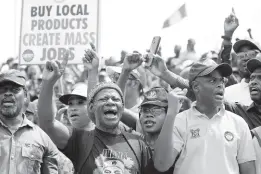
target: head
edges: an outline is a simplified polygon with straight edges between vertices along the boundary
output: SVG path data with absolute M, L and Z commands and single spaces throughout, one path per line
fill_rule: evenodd
M 74 128 L 80 128 L 78 129 L 85 128 L 91 121 L 90 117 L 88 116 L 87 107 L 87 87 L 85 84 L 81 83 L 82 84 L 76 84 L 73 90 L 70 94 L 66 94 L 60 97 L 59 100 L 64 104 L 68 106 L 67 113 L 69 119 L 71 123 Z
M 88 97 L 88 106 L 90 114 L 94 116 L 95 120 L 96 127 L 102 130 L 113 129 L 117 128 L 119 123 L 121 119 L 124 108 L 124 101 L 122 92 L 118 86 L 114 83 L 110 82 L 109 83 L 103 82 L 105 83 L 100 83 L 93 88 L 90 93 Z
M 155 87 L 147 91 L 144 95 L 144 99 L 140 107 L 140 114 L 139 112 L 140 118 L 140 122 L 142 126 L 143 131 L 149 134 L 159 134 L 161 130 L 166 116 L 168 105 L 167 94 L 167 90 L 161 87 Z
M 37 80 L 41 78 L 40 75 L 41 77 L 41 70 L 39 66 L 37 65 L 32 65 L 30 66 L 29 66 L 27 71 L 28 77 L 29 79 L 33 80 Z
M 187 45 L 187 50 L 188 52 L 192 52 L 195 51 L 195 45 L 196 43 L 194 39 L 189 39 Z
M 250 75 L 250 73 L 248 70 L 246 65 L 249 60 L 256 57 L 257 54 L 261 51 L 259 45 L 250 40 L 238 40 L 233 46 L 234 52 L 236 53 L 237 61 L 237 66 L 240 76 L 243 78 L 249 79 Z
M 97 78 L 99 78 L 99 82 L 110 82 L 110 79 L 107 73 L 105 68 L 104 68 L 102 69 L 101 69 L 99 73 L 99 77 Z
M 174 53 L 177 55 L 179 55 L 181 50 L 181 46 L 179 45 L 175 45 L 174 49 Z
M 189 80 L 190 86 L 192 89 L 195 95 L 197 102 L 198 102 L 207 106 L 211 106 L 215 107 L 220 106 L 223 102 L 225 87 L 225 85 L 227 81 L 226 77 L 232 74 L 232 68 L 227 64 L 219 64 L 219 65 L 212 60 L 208 59 L 203 62 L 197 62 L 193 64 L 190 70 L 189 75 Z
M 37 103 L 35 100 L 34 102 L 30 102 L 28 105 L 27 110 L 26 108 L 25 114 L 28 120 L 29 120 L 35 124 L 38 124 L 37 108 Z
M 247 64 L 247 67 L 250 73 L 251 73 L 250 77 L 249 86 L 250 96 L 251 98 L 256 104 L 261 105 L 261 55 L 258 55 L 257 58 L 249 60 Z
M 6 119 L 13 119 L 19 116 L 23 113 L 25 105 L 28 104 L 27 99 L 28 101 L 27 95 L 27 91 L 25 87 L 26 81 L 25 77 L 21 75 L 20 71 L 16 70 L 10 70 L 0 74 L 0 116 L 5 118 Z

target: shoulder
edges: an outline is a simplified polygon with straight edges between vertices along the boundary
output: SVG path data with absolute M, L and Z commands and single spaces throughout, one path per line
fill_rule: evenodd
M 225 110 L 225 114 L 228 118 L 232 119 L 235 123 L 241 125 L 239 126 L 243 126 L 248 127 L 248 126 L 245 120 L 240 116 L 232 112 Z

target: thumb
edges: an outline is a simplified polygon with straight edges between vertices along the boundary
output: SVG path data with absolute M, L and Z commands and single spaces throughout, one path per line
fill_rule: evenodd
M 185 88 L 181 91 L 183 91 L 184 95 L 186 95 L 188 91 L 188 90 L 189 89 Z

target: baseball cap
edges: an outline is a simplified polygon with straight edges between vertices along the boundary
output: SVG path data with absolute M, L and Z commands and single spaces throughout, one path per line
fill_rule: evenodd
M 167 90 L 161 87 L 156 87 L 152 88 L 145 93 L 144 94 L 144 99 L 141 104 L 141 106 L 148 105 L 154 105 L 164 107 L 168 106 L 168 101 L 167 97 L 168 93 Z
M 205 76 L 209 74 L 215 70 L 219 70 L 219 71 L 223 77 L 226 77 L 231 75 L 232 73 L 232 69 L 230 65 L 225 63 L 219 64 L 218 64 L 214 61 L 211 59 L 206 59 L 205 61 L 201 62 L 195 62 L 192 66 L 189 72 L 189 81 L 190 83 L 196 79 L 198 77 L 200 77 Z
M 59 99 L 61 103 L 62 102 L 64 104 L 68 105 L 68 102 L 71 97 L 75 96 L 84 97 L 86 100 L 87 98 L 87 85 L 83 83 L 79 83 L 81 84 L 76 84 L 73 88 L 72 92 L 69 94 L 62 95 Z
M 250 59 L 247 63 L 247 68 L 252 74 L 257 68 L 261 68 L 261 54 L 260 53 L 255 57 L 257 58 Z
M 26 84 L 26 78 L 23 74 L 23 73 L 17 70 L 13 69 L 9 70 L 6 70 L 8 71 L 2 72 L 0 74 L 0 83 L 8 82 L 12 82 L 16 84 L 24 87 Z
M 244 46 L 249 46 L 253 49 L 257 49 L 257 50 L 261 51 L 261 48 L 259 44 L 252 40 L 248 39 L 243 39 L 245 40 L 239 40 L 233 45 L 233 49 L 235 53 L 238 53 L 241 47 Z

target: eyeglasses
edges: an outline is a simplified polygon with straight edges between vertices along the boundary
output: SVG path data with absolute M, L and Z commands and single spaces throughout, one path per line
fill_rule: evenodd
M 0 87 L 0 94 L 3 94 L 9 91 L 15 94 L 19 93 L 23 88 L 22 87 L 8 86 L 2 86 L 4 87 Z
M 158 116 L 162 114 L 164 110 L 165 111 L 167 109 L 163 108 L 142 108 L 144 107 L 140 108 L 140 113 L 143 114 L 151 114 L 155 116 Z
M 239 59 L 250 58 L 248 59 L 255 58 L 258 53 L 260 53 L 260 51 L 256 50 L 250 50 L 250 51 L 238 53 L 237 56 Z

